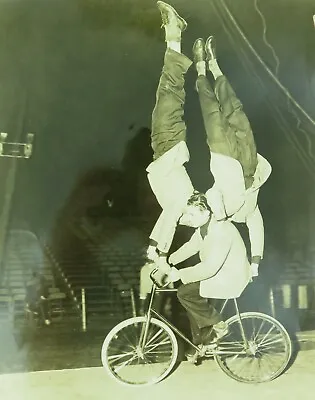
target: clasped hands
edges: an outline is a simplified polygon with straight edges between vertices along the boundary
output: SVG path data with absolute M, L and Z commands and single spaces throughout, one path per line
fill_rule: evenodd
M 161 273 L 165 275 L 165 283 L 172 283 L 177 281 L 180 280 L 180 274 L 178 269 L 172 266 L 171 257 L 171 255 L 168 262 L 166 261 L 166 257 L 161 257 L 157 260 L 155 262 L 158 269 Z
M 180 276 L 179 271 L 177 268 L 171 266 L 173 263 L 172 256 L 171 254 L 168 261 L 167 261 L 165 256 L 161 257 L 157 252 L 156 247 L 152 246 L 149 246 L 147 252 L 147 258 L 155 263 L 159 271 L 160 272 L 164 275 L 165 283 L 172 283 L 177 281 L 180 280 Z

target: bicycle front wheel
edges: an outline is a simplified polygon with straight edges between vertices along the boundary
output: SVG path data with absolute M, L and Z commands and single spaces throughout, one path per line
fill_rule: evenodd
M 291 340 L 286 330 L 281 323 L 271 316 L 262 313 L 254 312 L 241 313 L 241 322 L 237 314 L 226 321 L 229 326 L 229 334 L 220 341 L 215 356 L 216 361 L 220 367 L 227 375 L 236 380 L 247 383 L 260 383 L 270 381 L 279 376 L 286 368 L 290 360 L 292 353 L 292 349 Z
M 141 347 L 140 340 L 144 331 L 147 320 L 146 316 L 141 316 L 128 319 L 123 321 L 116 326 L 109 332 L 104 341 L 101 354 L 102 364 L 111 377 L 123 384 L 132 385 L 150 385 L 158 382 L 168 375 L 173 368 L 176 362 L 178 354 L 178 345 L 177 340 L 172 330 L 164 322 L 151 317 L 145 342 Z

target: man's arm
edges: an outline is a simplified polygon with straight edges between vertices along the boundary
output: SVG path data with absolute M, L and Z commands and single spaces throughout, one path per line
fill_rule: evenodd
M 170 269 L 167 259 L 168 252 L 172 243 L 180 216 L 181 216 L 181 212 L 179 207 L 175 205 L 172 209 L 163 210 L 158 219 L 151 233 L 150 238 L 150 242 L 149 246 L 147 250 L 147 258 L 155 262 L 157 267 L 166 272 Z
M 202 239 L 198 230 L 191 236 L 190 240 L 173 253 L 170 255 L 169 259 L 169 263 L 175 265 L 180 263 L 185 260 L 186 260 L 196 254 L 200 250 L 200 246 L 202 242 Z
M 184 165 L 189 159 L 189 152 L 185 142 L 181 141 L 172 148 L 150 164 L 147 169 L 149 183 L 154 194 L 163 211 L 157 221 L 149 238 L 153 240 L 157 243 L 157 249 L 161 252 L 167 254 L 171 246 L 176 229 L 178 221 L 186 204 L 194 189 L 189 176 Z
M 205 260 L 195 265 L 195 266 L 186 268 L 179 270 L 179 274 L 180 278 L 184 284 L 195 282 L 207 279 L 213 277 L 221 268 L 223 266 L 232 244 L 232 240 L 230 236 L 222 235 L 216 231 L 210 236 L 209 241 L 210 245 L 207 252 L 208 256 Z
M 167 254 L 169 250 L 173 240 L 175 233 L 178 221 L 183 211 L 176 205 L 173 209 L 163 210 L 158 219 L 150 235 L 150 243 L 156 243 L 156 248 L 162 253 Z
M 254 211 L 246 218 L 246 222 L 248 229 L 251 246 L 251 262 L 257 264 L 258 264 L 263 257 L 264 249 L 264 225 L 262 216 L 260 211 L 258 205 L 257 205 Z

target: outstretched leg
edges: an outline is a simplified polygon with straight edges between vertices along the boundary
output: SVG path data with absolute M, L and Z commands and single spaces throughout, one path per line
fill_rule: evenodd
M 246 115 L 243 109 L 242 104 L 236 96 L 233 89 L 225 76 L 220 76 L 215 82 L 215 92 L 220 103 L 223 112 L 228 121 L 229 125 L 234 132 L 237 144 L 238 152 L 238 159 L 242 166 L 245 180 L 245 187 L 247 188 L 251 186 L 253 182 L 253 176 L 255 173 L 257 165 L 257 153 L 256 144 L 250 124 Z
M 219 153 L 233 158 L 238 159 L 238 152 L 237 143 L 233 131 L 230 129 L 228 121 L 221 109 L 220 104 L 206 76 L 205 45 L 203 39 L 197 39 L 193 48 L 195 62 L 198 75 L 196 83 L 196 88 L 198 93 L 204 124 L 207 136 L 207 142 L 211 152 Z M 220 76 L 220 71 L 217 71 L 217 76 Z
M 191 283 L 182 285 L 178 288 L 177 295 L 178 299 L 181 304 L 187 311 L 190 322 L 193 340 L 195 344 L 205 343 L 208 338 L 204 334 L 205 330 L 202 328 L 209 328 L 213 325 L 219 324 L 222 320 L 223 322 L 221 315 L 216 310 L 209 302 L 208 299 L 201 297 L 199 293 L 200 289 L 200 282 Z M 207 334 L 210 331 L 206 330 Z
M 186 140 L 186 125 L 183 119 L 184 112 L 185 94 L 184 83 L 185 85 L 185 75 L 192 62 L 185 56 L 181 52 L 181 33 L 186 27 L 186 23 L 177 13 L 172 7 L 162 2 L 157 2 L 158 6 L 161 12 L 165 30 L 165 39 L 167 43 L 167 47 L 164 58 L 164 63 L 156 95 L 156 101 L 152 116 L 152 123 L 151 142 L 154 153 L 154 161 L 164 154 L 178 143 Z
M 206 48 L 208 56 L 208 67 L 212 74 L 215 80 L 214 91 L 221 108 L 223 115 L 227 119 L 230 130 L 237 148 L 237 159 L 242 165 L 246 188 L 250 187 L 253 182 L 253 176 L 256 170 L 257 164 L 257 152 L 256 145 L 252 130 L 248 119 L 245 113 L 241 102 L 236 95 L 226 76 L 223 75 L 216 58 L 213 35 L 207 39 Z

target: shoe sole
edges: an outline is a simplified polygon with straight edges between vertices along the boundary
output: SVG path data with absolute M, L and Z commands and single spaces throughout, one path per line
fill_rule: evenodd
M 172 6 L 164 2 L 158 0 L 157 5 L 160 11 L 162 19 L 162 27 L 168 24 L 169 22 L 168 18 L 167 17 L 166 11 L 162 8 L 159 6 L 165 7 L 172 11 L 175 15 L 179 21 L 181 26 L 179 26 L 182 32 L 186 30 L 188 25 L 186 21 L 182 18 Z
M 199 62 L 200 61 L 206 61 L 207 55 L 205 48 L 205 43 L 203 38 L 197 38 L 194 43 L 192 48 L 193 54 L 193 58 L 195 63 Z M 196 57 L 195 52 L 196 43 L 199 41 L 202 41 L 203 45 L 203 58 L 201 59 L 198 58 L 200 57 Z
M 215 59 L 216 59 L 216 55 L 215 50 L 213 52 L 210 44 L 209 46 L 209 42 L 213 41 L 215 37 L 211 36 L 206 40 L 205 47 L 205 49 L 207 61 L 209 61 Z M 210 52 L 209 50 L 210 48 Z M 210 38 L 212 39 L 209 39 Z
M 193 354 L 195 355 L 185 355 L 187 361 L 193 364 L 197 364 L 198 358 L 198 354 Z

